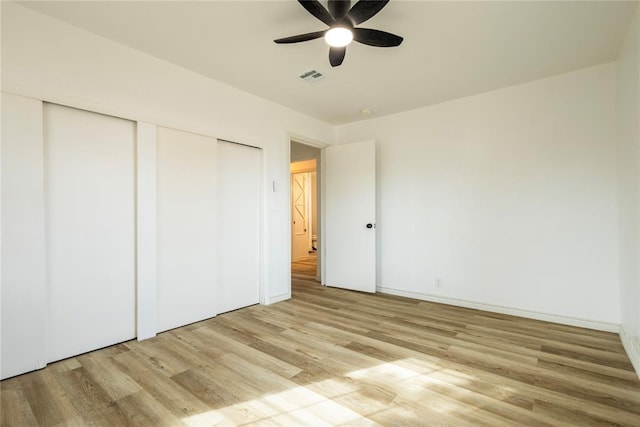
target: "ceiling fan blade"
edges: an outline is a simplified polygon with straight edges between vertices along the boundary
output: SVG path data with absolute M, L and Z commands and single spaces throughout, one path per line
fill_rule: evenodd
M 346 46 L 344 47 L 331 47 L 330 49 L 329 56 L 329 60 L 332 67 L 335 67 L 341 65 L 344 59 L 346 52 Z
M 275 43 L 282 44 L 286 44 L 302 42 L 316 39 L 324 36 L 326 30 L 320 31 L 308 33 L 287 37 L 274 40 Z
M 392 47 L 400 45 L 404 38 L 394 34 L 383 31 L 365 28 L 354 28 L 353 32 L 354 40 L 363 44 L 378 47 Z
M 335 22 L 331 15 L 323 5 L 317 0 L 298 0 L 299 3 L 311 14 L 315 17 L 329 26 L 333 25 Z
M 328 3 L 329 12 L 330 12 L 336 22 L 341 20 L 346 15 L 350 8 L 351 3 L 350 0 L 329 0 Z
M 384 7 L 385 7 L 389 0 L 359 0 L 351 9 L 346 15 L 352 22 L 354 26 L 366 21 L 371 18 L 376 14 Z

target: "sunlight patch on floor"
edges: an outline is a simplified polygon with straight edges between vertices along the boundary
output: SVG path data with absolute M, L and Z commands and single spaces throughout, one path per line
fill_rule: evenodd
M 467 414 L 476 411 L 477 407 L 492 402 L 492 398 L 478 399 L 469 388 L 470 384 L 479 380 L 462 372 L 436 366 L 430 363 L 418 363 L 414 358 L 410 357 L 387 363 L 381 363 L 371 367 L 352 371 L 344 374 L 344 380 L 330 379 L 317 381 L 305 387 L 296 385 L 284 391 L 266 394 L 260 397 L 185 418 L 181 421 L 190 426 L 217 425 L 234 425 L 240 420 L 244 423 L 317 426 L 332 425 L 375 425 L 367 416 L 384 413 L 384 417 L 393 416 L 405 423 L 419 420 L 416 413 L 429 414 L 437 418 Z M 500 398 L 507 398 L 517 391 L 502 386 L 498 391 Z M 462 411 L 460 402 L 455 399 L 475 403 Z M 413 407 L 414 411 L 399 408 L 397 404 Z M 473 416 L 482 420 L 480 415 Z M 334 399 L 342 400 L 341 404 Z
M 262 422 L 280 425 L 311 425 L 315 426 L 345 424 L 365 421 L 367 425 L 370 421 L 359 414 L 332 401 L 332 400 L 301 386 L 297 386 L 281 392 L 268 394 L 258 398 L 188 417 L 181 420 L 187 425 L 192 426 L 215 425 L 232 425 L 231 419 L 237 420 L 240 414 L 243 422 L 250 423 Z
M 206 426 L 221 425 L 219 426 L 236 425 L 230 419 L 224 416 L 218 411 L 212 410 L 185 418 L 182 420 L 185 425 L 190 426 Z
M 399 366 L 394 363 L 383 363 L 378 365 L 350 372 L 346 376 L 354 379 L 363 380 L 369 382 L 377 382 L 384 383 L 404 381 L 421 375 L 421 373 L 416 371 Z
M 419 374 L 428 374 L 434 372 L 439 371 L 443 368 L 435 361 L 425 360 L 414 357 L 408 357 L 406 358 L 397 360 L 392 363 L 396 365 L 413 371 Z
M 332 399 L 347 395 L 358 391 L 360 387 L 346 378 L 342 379 L 329 378 L 321 381 L 316 381 L 311 384 L 307 385 L 308 388 L 321 395 Z

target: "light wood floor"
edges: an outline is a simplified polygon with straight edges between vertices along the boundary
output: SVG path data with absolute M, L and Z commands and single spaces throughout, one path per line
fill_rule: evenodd
M 294 299 L 270 306 L 255 306 L 174 330 L 142 342 L 132 341 L 48 365 L 42 370 L 1 382 L 2 426 L 73 425 L 232 425 L 249 424 L 272 425 L 453 425 L 526 425 L 535 426 L 640 425 L 640 385 L 617 335 L 385 295 L 370 295 L 322 287 L 313 281 L 296 278 L 293 282 Z M 305 276 L 304 272 L 294 268 L 294 277 Z
M 308 257 L 297 262 L 293 262 L 291 265 L 291 273 L 292 279 L 309 280 L 314 281 L 316 276 L 317 260 L 317 253 L 311 253 Z

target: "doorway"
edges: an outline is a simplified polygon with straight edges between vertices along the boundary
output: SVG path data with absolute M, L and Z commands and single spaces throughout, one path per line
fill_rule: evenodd
M 290 201 L 291 223 L 291 269 L 292 279 L 297 280 L 320 282 L 320 247 L 321 243 L 320 234 L 320 161 L 320 149 L 291 140 L 290 189 L 291 197 Z
M 291 246 L 292 262 L 299 261 L 317 251 L 317 207 L 316 164 L 315 160 L 307 160 L 309 161 L 296 162 L 291 164 L 290 176 L 291 194 L 291 214 L 292 228 L 291 233 L 292 239 Z

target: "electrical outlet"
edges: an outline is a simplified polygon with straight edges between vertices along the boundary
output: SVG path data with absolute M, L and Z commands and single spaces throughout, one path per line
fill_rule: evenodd
M 442 280 L 440 278 L 436 278 L 434 282 L 435 288 L 442 288 Z

